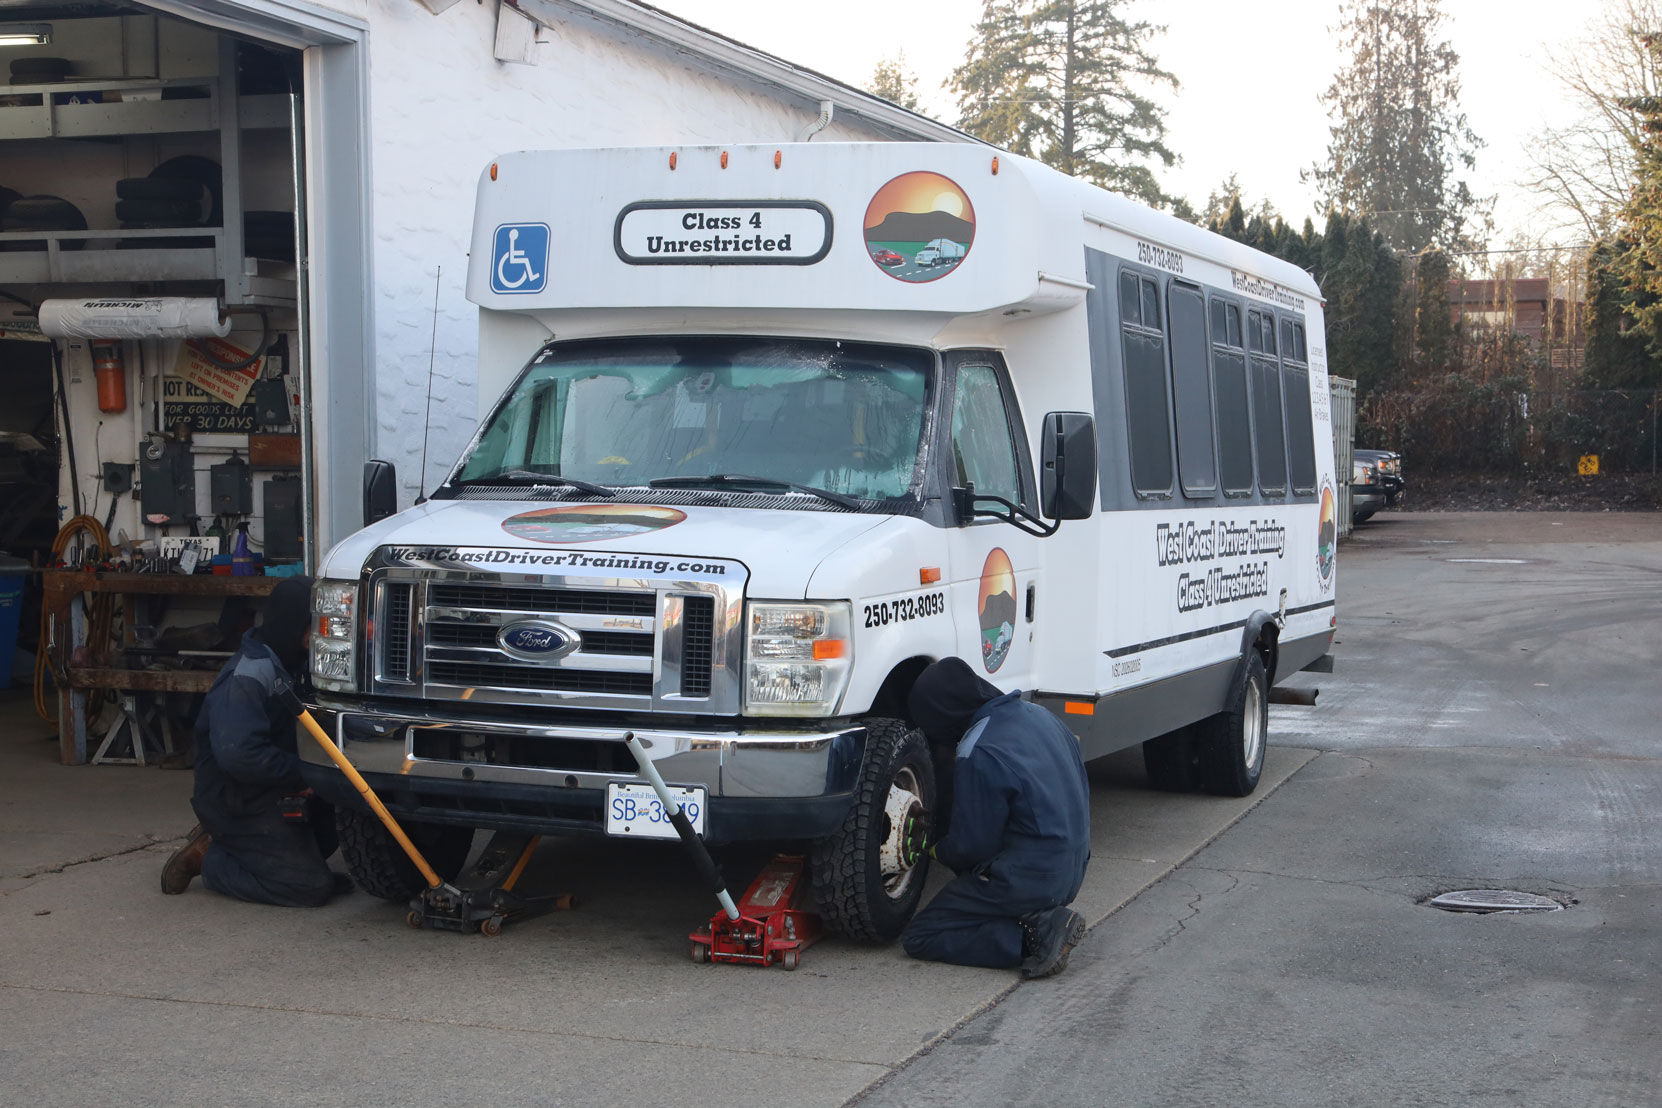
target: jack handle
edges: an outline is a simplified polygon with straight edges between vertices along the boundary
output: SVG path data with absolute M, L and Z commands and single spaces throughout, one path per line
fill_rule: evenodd
M 730 921 L 737 920 L 740 915 L 705 845 L 692 827 L 680 805 L 669 792 L 662 778 L 633 731 L 625 733 L 625 743 L 670 817 L 671 822 L 692 858 L 699 873 Z
M 283 698 L 285 707 L 295 715 L 306 730 L 348 779 L 398 843 L 431 888 L 439 888 L 443 883 L 440 878 L 371 788 L 341 751 L 311 715 L 291 686 L 285 684 L 279 695 Z

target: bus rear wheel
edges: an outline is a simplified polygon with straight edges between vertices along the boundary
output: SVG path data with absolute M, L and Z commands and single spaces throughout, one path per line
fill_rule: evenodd
M 1195 725 L 1200 762 L 1202 788 L 1218 796 L 1245 797 L 1255 791 L 1263 770 L 1268 734 L 1268 676 L 1262 657 L 1255 649 L 1248 656 L 1241 681 L 1233 691 L 1225 710 Z

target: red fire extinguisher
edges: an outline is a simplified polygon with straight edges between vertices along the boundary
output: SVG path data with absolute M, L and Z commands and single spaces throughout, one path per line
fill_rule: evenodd
M 100 411 L 107 413 L 120 413 L 127 409 L 125 373 L 120 344 L 116 342 L 94 343 L 92 348 L 99 407 Z

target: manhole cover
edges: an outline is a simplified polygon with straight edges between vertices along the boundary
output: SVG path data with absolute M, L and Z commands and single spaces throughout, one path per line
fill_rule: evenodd
M 1430 900 L 1430 906 L 1446 911 L 1476 913 L 1538 911 L 1555 911 L 1563 908 L 1563 904 L 1549 897 L 1536 894 L 1512 890 L 1475 889 L 1446 892 Z

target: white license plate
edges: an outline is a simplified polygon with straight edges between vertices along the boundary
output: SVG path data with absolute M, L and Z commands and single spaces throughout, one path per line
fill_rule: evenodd
M 678 835 L 666 810 L 650 784 L 609 782 L 607 786 L 605 814 L 605 830 L 608 835 L 676 839 Z M 702 836 L 706 825 L 706 789 L 702 787 L 688 787 L 668 785 L 668 792 L 681 807 L 695 832 Z

